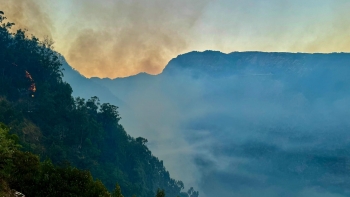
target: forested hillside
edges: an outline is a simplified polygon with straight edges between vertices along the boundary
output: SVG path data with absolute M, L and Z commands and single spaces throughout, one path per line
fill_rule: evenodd
M 51 167 L 60 174 L 73 173 L 86 177 L 87 184 L 94 184 L 103 191 L 104 186 L 99 182 L 94 181 L 88 172 L 75 169 L 89 170 L 94 178 L 99 178 L 111 192 L 115 187 L 115 183 L 119 184 L 124 196 L 132 196 L 149 197 L 154 196 L 158 188 L 164 189 L 167 196 L 198 196 L 197 192 L 190 190 L 189 194 L 180 192 L 184 187 L 183 182 L 172 179 L 161 161 L 153 155 L 146 145 L 147 139 L 140 137 L 136 138 L 130 137 L 119 123 L 120 117 L 116 106 L 106 103 L 101 103 L 97 97 L 86 100 L 81 98 L 72 98 L 72 87 L 67 83 L 62 81 L 62 70 L 59 56 L 52 48 L 52 42 L 48 40 L 40 40 L 33 36 L 28 36 L 25 31 L 19 30 L 15 33 L 9 33 L 13 23 L 6 22 L 2 12 L 0 14 L 0 121 L 7 125 L 10 133 L 17 137 L 22 149 L 24 156 L 17 156 L 19 164 L 18 168 L 28 165 L 27 157 L 35 163 L 36 172 L 47 178 L 45 172 L 46 166 L 59 165 Z M 21 192 L 30 194 L 34 191 L 32 187 L 22 188 L 21 183 L 17 184 L 9 181 L 7 186 L 12 189 L 22 190 Z M 30 182 L 22 185 L 36 185 L 42 188 L 47 186 L 35 183 L 41 178 L 35 179 L 34 175 L 28 174 L 25 180 Z M 5 169 L 0 166 L 1 173 L 6 171 L 9 176 L 15 176 Z M 31 154 L 38 154 L 41 160 L 47 160 L 40 164 L 38 157 Z M 68 196 L 56 190 L 57 196 Z M 77 192 L 79 187 L 84 187 L 77 183 Z M 2 181 L 8 180 L 0 177 Z M 6 130 L 4 125 L 1 130 Z M 87 196 L 77 194 L 75 196 Z M 35 194 L 31 196 L 41 196 Z

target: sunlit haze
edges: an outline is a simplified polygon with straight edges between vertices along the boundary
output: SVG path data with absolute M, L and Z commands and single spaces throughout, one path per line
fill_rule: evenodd
M 170 60 L 178 55 L 189 51 L 218 50 L 223 52 L 242 51 L 277 51 L 300 52 L 350 52 L 350 11 L 350 2 L 346 0 L 268 0 L 264 1 L 248 0 L 179 0 L 175 1 L 165 0 L 65 0 L 56 1 L 52 0 L 0 0 L 1 8 L 9 20 L 16 23 L 16 28 L 26 28 L 30 32 L 42 38 L 46 36 L 54 40 L 56 50 L 66 57 L 68 63 L 86 77 L 91 77 L 95 76 L 112 78 L 129 76 L 142 72 L 153 74 L 159 74 Z

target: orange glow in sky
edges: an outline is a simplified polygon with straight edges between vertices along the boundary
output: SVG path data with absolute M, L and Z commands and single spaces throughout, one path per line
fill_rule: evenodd
M 32 33 L 42 38 L 46 36 L 54 40 L 56 50 L 64 55 L 70 65 L 87 77 L 95 76 L 112 78 L 129 76 L 144 72 L 155 74 L 161 73 L 168 61 L 180 54 L 190 51 L 217 50 L 225 52 L 240 51 L 278 51 L 301 52 L 350 52 L 350 46 L 350 2 L 346 0 L 268 0 L 264 1 L 248 0 L 179 0 L 175 1 L 165 0 L 65 0 L 56 1 L 52 0 L 0 0 L 1 8 L 9 20 L 15 22 L 17 27 L 26 28 Z

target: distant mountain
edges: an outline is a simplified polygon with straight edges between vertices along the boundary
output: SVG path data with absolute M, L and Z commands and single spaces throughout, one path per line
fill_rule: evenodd
M 152 89 L 156 87 L 156 84 L 161 84 L 165 81 L 175 84 L 178 76 L 184 77 L 189 76 L 195 78 L 212 77 L 216 78 L 233 76 L 248 77 L 265 77 L 269 76 L 275 79 L 281 79 L 290 80 L 288 84 L 289 88 L 302 90 L 306 95 L 315 94 L 322 94 L 323 90 L 333 91 L 346 90 L 345 87 L 350 84 L 343 80 L 350 71 L 350 55 L 346 53 L 318 54 L 297 53 L 249 52 L 234 52 L 227 54 L 216 51 L 207 51 L 203 52 L 191 52 L 178 56 L 170 61 L 161 74 L 155 76 L 144 73 L 129 77 L 123 78 L 109 79 L 91 78 L 90 81 L 102 86 L 101 90 L 110 92 L 126 101 L 130 94 L 141 89 Z M 327 81 L 327 77 L 331 77 L 331 75 L 338 75 L 342 77 L 337 80 Z M 74 84 L 70 79 L 69 81 Z
M 245 74 L 241 72 L 250 72 L 250 74 L 254 74 L 254 72 L 261 72 L 267 74 L 276 74 L 280 71 L 284 73 L 287 71 L 299 72 L 316 68 L 320 68 L 325 66 L 338 65 L 347 65 L 350 59 L 350 55 L 345 53 L 320 54 L 294 53 L 268 52 L 234 52 L 227 54 L 216 51 L 205 51 L 203 52 L 191 52 L 181 55 L 171 60 L 164 70 L 162 74 L 172 74 L 172 72 L 181 72 L 188 71 L 205 73 L 212 76 L 225 76 L 235 74 Z
M 257 196 L 261 197 L 294 196 L 320 196 L 326 192 L 326 196 L 348 196 L 350 192 L 347 186 L 350 182 L 350 171 L 348 167 L 350 148 L 348 144 L 350 125 L 348 118 L 350 114 L 350 53 L 315 54 L 297 53 L 237 52 L 227 54 L 215 51 L 183 53 L 170 61 L 161 74 L 155 76 L 142 73 L 131 77 L 111 79 L 90 78 L 89 81 L 104 87 L 131 107 L 125 111 L 121 110 L 123 125 L 133 135 L 145 136 L 149 141 L 149 148 L 163 160 L 175 178 L 181 178 L 186 183 L 200 189 L 201 196 Z

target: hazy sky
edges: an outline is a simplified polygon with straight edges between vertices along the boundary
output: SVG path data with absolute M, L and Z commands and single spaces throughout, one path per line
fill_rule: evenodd
M 1 9 L 10 20 L 16 22 L 18 27 L 24 27 L 39 37 L 47 36 L 52 38 L 55 42 L 55 49 L 65 56 L 69 64 L 87 77 L 97 76 L 114 78 L 132 75 L 142 72 L 157 74 L 161 72 L 169 60 L 179 54 L 194 50 L 219 50 L 224 52 L 239 51 L 280 51 L 303 52 L 319 52 L 350 51 L 350 1 L 346 0 L 175 0 L 45 0 L 0 0 Z

